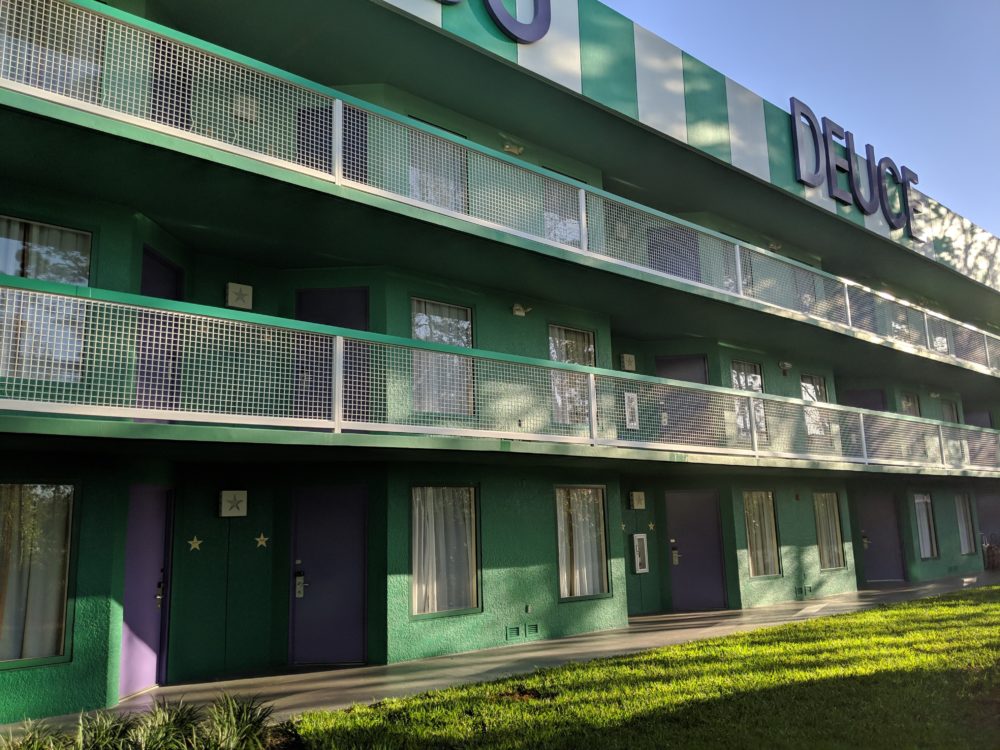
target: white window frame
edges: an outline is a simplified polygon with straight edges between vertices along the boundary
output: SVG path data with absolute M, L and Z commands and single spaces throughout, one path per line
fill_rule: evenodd
M 479 545 L 479 516 L 477 487 L 470 485 L 416 485 L 411 488 L 410 527 L 410 542 L 411 614 L 416 617 L 467 613 L 481 610 L 481 588 L 480 583 L 481 565 Z M 421 490 L 465 490 L 469 491 L 470 508 L 472 519 L 468 548 L 471 566 L 468 584 L 472 594 L 470 606 L 436 609 L 425 608 L 420 603 L 427 598 L 420 593 L 427 582 L 420 580 L 418 574 L 421 565 L 418 559 L 422 551 L 434 555 L 438 550 L 421 550 L 418 546 L 418 535 L 420 530 L 416 516 L 417 494 Z
M 845 569 L 846 565 L 846 556 L 844 552 L 842 525 L 839 496 L 837 492 L 813 492 L 817 540 L 817 546 L 821 571 Z M 834 523 L 830 531 L 834 540 L 835 560 L 824 559 L 824 546 L 822 542 L 824 535 L 821 526 L 823 520 L 828 520 L 828 516 L 820 511 L 820 502 L 828 502 L 832 499 L 834 514 Z M 834 561 L 838 564 L 829 564 Z
M 932 494 L 928 493 L 914 493 L 913 498 L 917 530 L 918 552 L 922 560 L 935 559 L 939 557 L 939 549 L 934 515 Z
M 975 555 L 977 550 L 971 494 L 959 493 L 955 495 L 955 502 L 961 555 Z

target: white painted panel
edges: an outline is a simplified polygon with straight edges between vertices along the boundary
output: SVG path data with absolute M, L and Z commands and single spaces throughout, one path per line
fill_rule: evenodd
M 687 142 L 687 128 L 682 53 L 680 49 L 640 26 L 635 25 L 635 40 L 637 71 L 637 87 L 639 118 L 641 122 L 676 139 Z
M 442 27 L 442 5 L 436 0 L 376 0 L 382 4 L 391 6 L 399 9 L 428 23 L 438 27 Z
M 548 34 L 541 40 L 532 44 L 518 46 L 518 62 L 521 66 L 576 92 L 582 92 L 580 29 L 578 0 L 552 0 L 552 25 Z M 518 19 L 525 22 L 530 21 L 534 12 L 534 0 L 517 0 L 517 11 Z
M 763 99 L 746 88 L 727 78 L 726 81 L 732 165 L 770 182 L 770 167 L 768 153 Z

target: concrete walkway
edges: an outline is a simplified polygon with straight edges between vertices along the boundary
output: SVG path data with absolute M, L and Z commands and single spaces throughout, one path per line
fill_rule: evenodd
M 402 697 L 449 686 L 484 681 L 530 672 L 537 668 L 618 655 L 835 614 L 859 611 L 890 603 L 911 600 L 977 586 L 1000 584 L 1000 573 L 993 571 L 970 577 L 941 580 L 928 584 L 897 584 L 823 599 L 788 603 L 755 609 L 657 615 L 632 618 L 629 628 L 388 665 L 311 672 L 206 683 L 169 686 L 152 690 L 121 703 L 118 710 L 133 711 L 145 709 L 155 698 L 199 704 L 209 702 L 221 692 L 260 697 L 274 706 L 276 718 L 285 718 L 308 710 L 344 708 L 357 703 L 369 703 L 392 697 Z

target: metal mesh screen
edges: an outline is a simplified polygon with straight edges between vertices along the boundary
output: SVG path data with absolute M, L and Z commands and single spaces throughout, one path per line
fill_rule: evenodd
M 856 461 L 864 459 L 860 416 L 855 413 L 814 404 L 808 406 L 793 402 L 755 398 L 754 403 L 757 408 L 757 440 L 760 451 L 769 455 L 796 457 L 814 457 L 835 460 L 847 460 Z M 758 415 L 762 408 L 764 415 Z
M 952 468 L 974 467 L 978 468 L 993 469 L 1000 467 L 1000 435 L 958 426 L 943 426 L 941 430 L 944 443 L 946 462 Z
M 679 279 L 691 281 L 735 294 L 737 290 L 735 259 L 735 245 L 710 234 L 703 233 L 624 203 L 590 193 L 586 195 L 588 241 L 588 250 L 615 260 L 659 272 Z
M 586 373 L 507 362 L 465 355 L 426 351 L 410 347 L 347 339 L 345 343 L 344 427 L 348 429 L 375 429 L 380 431 L 441 433 L 463 436 L 508 436 L 575 442 L 590 442 L 589 385 Z
M 344 120 L 344 180 L 400 196 L 437 208 L 500 226 L 519 233 L 573 247 L 580 247 L 579 193 L 576 188 L 384 117 L 347 105 Z
M 0 394 L 10 401 L 51 403 L 56 411 L 67 411 L 66 405 L 86 406 L 85 412 L 96 415 L 173 418 L 200 421 L 246 421 L 245 416 L 260 424 L 330 424 L 333 418 L 333 337 L 226 320 L 4 288 L 0 292 Z
M 742 247 L 741 252 L 742 287 L 745 296 L 774 305 L 847 326 L 848 318 L 844 284 L 838 279 L 820 274 L 770 256 Z
M 865 414 L 865 431 L 869 458 L 874 463 L 941 466 L 942 462 L 942 449 L 939 430 L 937 425 L 901 419 L 888 415 L 876 414 Z
M 666 384 L 604 376 L 597 376 L 598 439 L 616 443 L 669 448 L 673 447 L 710 452 L 751 452 L 753 446 L 750 432 L 740 428 L 737 416 L 742 405 L 746 409 L 747 397 Z
M 337 143 L 336 100 L 267 73 L 58 0 L 3 0 L 0 4 L 0 79 L 41 90 L 223 147 L 337 179 L 338 152 L 345 181 L 562 246 L 588 249 L 605 257 L 734 294 L 744 295 L 773 305 L 862 330 L 978 364 L 986 364 L 987 349 L 993 368 L 1000 371 L 1000 339 L 978 340 L 982 333 L 933 314 L 929 342 L 922 309 L 895 302 L 850 285 L 850 319 L 843 298 L 843 282 L 834 276 L 802 268 L 752 248 L 737 249 L 733 243 L 669 220 L 654 212 L 586 191 L 586 216 L 581 216 L 579 188 L 351 105 L 344 106 L 342 143 Z M 580 235 L 586 218 L 587 238 Z M 736 252 L 742 271 L 737 274 Z

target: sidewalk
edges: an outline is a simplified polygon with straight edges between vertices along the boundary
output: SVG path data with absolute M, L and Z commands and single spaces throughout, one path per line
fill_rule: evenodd
M 356 703 L 369 703 L 392 697 L 401 697 L 454 685 L 491 680 L 570 662 L 612 656 L 835 614 L 864 610 L 891 603 L 922 598 L 974 586 L 1000 584 L 1000 573 L 992 570 L 974 577 L 947 579 L 925 584 L 897 584 L 806 602 L 794 602 L 754 609 L 656 615 L 632 618 L 629 628 L 381 666 L 353 668 L 164 687 L 137 696 L 120 704 L 118 711 L 144 710 L 155 698 L 199 704 L 209 702 L 221 692 L 258 696 L 274 706 L 276 718 L 285 718 L 308 710 L 345 708 Z

